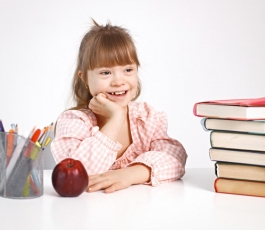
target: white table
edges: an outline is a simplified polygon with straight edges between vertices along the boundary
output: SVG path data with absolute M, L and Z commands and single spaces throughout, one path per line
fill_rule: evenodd
M 249 229 L 254 230 L 265 229 L 265 198 L 215 193 L 213 187 L 215 177 L 214 169 L 188 169 L 182 180 L 154 187 L 143 185 L 136 185 L 126 189 L 110 194 L 105 194 L 101 191 L 93 193 L 84 193 L 78 197 L 72 198 L 67 198 L 59 197 L 51 185 L 51 170 L 45 170 L 44 175 L 44 195 L 38 198 L 25 200 L 20 200 L 4 198 L 0 197 L 0 230 L 39 230 L 43 229 L 52 230 L 65 230 L 69 229 L 78 230 L 92 230 L 96 229 L 103 230 L 121 230 L 156 229 L 161 230 L 182 229 L 207 229 L 214 230 L 218 229 L 222 230 L 235 229 Z

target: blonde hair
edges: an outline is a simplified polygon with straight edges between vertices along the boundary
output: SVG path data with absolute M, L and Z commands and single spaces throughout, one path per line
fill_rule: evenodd
M 76 69 L 74 75 L 72 83 L 72 92 L 75 105 L 74 109 L 83 109 L 87 107 L 89 103 L 92 98 L 89 88 L 87 84 L 87 71 L 102 67 L 112 67 L 118 65 L 136 64 L 138 68 L 140 65 L 137 55 L 136 48 L 131 37 L 126 29 L 118 26 L 112 26 L 109 21 L 104 27 L 99 25 L 92 19 L 94 25 L 91 28 L 85 35 L 82 40 L 79 50 Z M 136 97 L 132 100 L 136 100 L 139 96 L 141 91 L 141 84 L 139 79 Z M 82 80 L 78 75 L 79 71 L 83 72 L 82 73 Z

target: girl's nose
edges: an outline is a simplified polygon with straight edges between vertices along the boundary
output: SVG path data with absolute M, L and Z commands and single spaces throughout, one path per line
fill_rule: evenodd
M 122 74 L 120 73 L 115 73 L 117 74 L 113 74 L 113 77 L 111 83 L 112 86 L 119 86 L 124 84 L 124 79 Z

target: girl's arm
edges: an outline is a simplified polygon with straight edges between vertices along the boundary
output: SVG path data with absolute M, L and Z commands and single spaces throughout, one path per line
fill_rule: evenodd
M 161 112 L 153 112 L 153 110 L 148 112 L 148 118 L 144 120 L 144 125 L 138 126 L 138 131 L 140 135 L 140 139 L 145 140 L 145 145 L 143 149 L 149 149 L 144 151 L 132 162 L 127 165 L 129 166 L 134 165 L 139 163 L 148 166 L 151 170 L 150 182 L 148 183 L 154 186 L 158 185 L 162 183 L 173 181 L 179 179 L 184 175 L 185 171 L 185 167 L 187 156 L 186 152 L 184 148 L 180 142 L 174 139 L 169 137 L 167 133 L 167 118 L 165 113 Z
M 143 164 L 137 164 L 130 167 L 122 168 L 123 169 L 111 170 L 106 172 L 102 174 L 93 175 L 89 177 L 89 184 L 87 188 L 87 192 L 92 192 L 97 191 L 103 189 L 105 193 L 110 193 L 119 190 L 124 189 L 134 184 L 141 184 L 150 181 L 150 177 L 151 169 L 147 166 Z
M 69 157 L 79 160 L 83 163 L 89 175 L 91 175 L 106 172 L 112 165 L 115 161 L 117 156 L 117 152 L 120 150 L 121 146 L 118 142 L 112 140 L 102 133 L 99 130 L 95 116 L 90 111 L 84 112 L 76 110 L 69 110 L 60 115 L 57 121 L 56 131 L 56 135 L 51 145 L 51 151 L 53 155 L 56 162 L 57 163 L 66 158 Z
M 154 186 L 159 185 L 159 184 L 176 180 L 182 177 L 185 172 L 185 165 L 187 156 L 186 152 L 181 143 L 167 135 L 167 121 L 165 113 L 153 113 L 151 110 L 144 122 L 145 125 L 135 128 L 141 136 L 140 137 L 141 140 L 145 140 L 145 146 L 139 144 L 139 150 L 141 147 L 150 149 L 148 151 L 144 151 L 132 162 L 126 165 L 120 165 L 122 168 L 114 170 L 101 174 L 91 176 L 87 190 L 89 192 L 96 191 L 102 189 L 107 193 L 126 188 L 134 184 L 150 184 Z

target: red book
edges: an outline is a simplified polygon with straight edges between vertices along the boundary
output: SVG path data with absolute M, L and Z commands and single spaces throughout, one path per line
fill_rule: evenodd
M 194 105 L 193 112 L 195 116 L 201 117 L 220 118 L 224 119 L 245 120 L 265 120 L 265 97 L 260 98 L 239 99 L 223 100 L 219 100 L 199 102 Z

